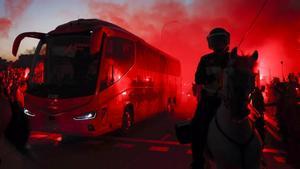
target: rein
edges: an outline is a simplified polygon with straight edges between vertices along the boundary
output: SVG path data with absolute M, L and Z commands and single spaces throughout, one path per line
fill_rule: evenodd
M 245 163 L 245 151 L 247 147 L 251 142 L 254 139 L 255 133 L 254 131 L 255 129 L 253 124 L 249 126 L 251 126 L 251 134 L 250 136 L 245 143 L 241 143 L 232 138 L 227 134 L 225 132 L 221 127 L 218 121 L 218 116 L 216 115 L 214 119 L 215 123 L 217 128 L 225 138 L 238 147 L 240 152 L 242 156 L 241 158 L 242 160 L 242 168 L 245 168 L 246 164 Z M 222 99 L 224 103 L 224 106 L 229 110 L 231 110 L 232 106 L 232 102 L 230 101 L 232 98 L 232 96 L 230 94 L 232 93 L 232 89 L 229 85 L 229 83 L 226 83 L 226 86 L 224 86 L 226 90 L 225 93 L 222 94 Z M 246 118 L 239 121 L 234 121 L 232 120 L 233 123 L 239 123 L 248 118 Z
M 215 118 L 215 123 L 218 129 L 226 138 L 227 139 L 231 142 L 235 144 L 240 147 L 245 147 L 251 142 L 254 137 L 254 128 L 252 124 L 251 126 L 252 130 L 250 131 L 252 131 L 250 136 L 245 143 L 240 143 L 228 136 L 222 129 L 218 121 L 217 116 Z

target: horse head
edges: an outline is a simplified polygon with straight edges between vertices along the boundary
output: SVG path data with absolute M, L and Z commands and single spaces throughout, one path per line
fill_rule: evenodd
M 249 56 L 243 55 L 242 56 L 237 54 L 237 48 L 234 48 L 231 52 L 228 64 L 224 71 L 224 79 L 223 84 L 224 82 L 223 88 L 225 105 L 230 109 L 231 114 L 231 118 L 238 121 L 244 119 L 249 113 L 248 105 L 249 101 L 249 96 L 255 87 L 255 74 L 254 69 L 256 65 L 256 62 L 258 58 L 258 52 L 254 51 L 252 55 Z

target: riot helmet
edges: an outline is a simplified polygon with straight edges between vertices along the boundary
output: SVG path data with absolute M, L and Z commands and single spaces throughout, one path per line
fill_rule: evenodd
M 207 37 L 208 44 L 209 48 L 215 51 L 216 52 L 220 52 L 227 51 L 229 50 L 230 38 L 230 33 L 228 32 L 223 28 L 217 27 L 219 28 L 215 28 L 210 31 L 208 36 Z

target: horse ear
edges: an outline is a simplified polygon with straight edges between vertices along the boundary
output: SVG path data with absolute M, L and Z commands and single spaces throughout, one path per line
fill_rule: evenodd
M 230 55 L 230 59 L 236 59 L 238 57 L 237 52 L 237 47 L 236 47 L 232 49 Z
M 254 61 L 257 61 L 258 57 L 258 52 L 259 51 L 255 50 L 251 57 Z

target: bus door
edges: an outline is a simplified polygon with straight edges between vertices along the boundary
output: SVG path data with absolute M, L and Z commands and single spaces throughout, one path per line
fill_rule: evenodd
M 126 75 L 134 63 L 134 42 L 128 39 L 124 38 L 120 36 L 116 36 L 108 35 L 105 39 L 104 48 L 102 57 L 101 61 L 100 78 L 100 96 L 102 107 L 106 108 L 108 117 L 110 123 L 113 128 L 117 128 L 121 126 L 125 105 L 128 98 L 128 91 L 130 87 L 128 82 L 128 78 L 123 77 Z

